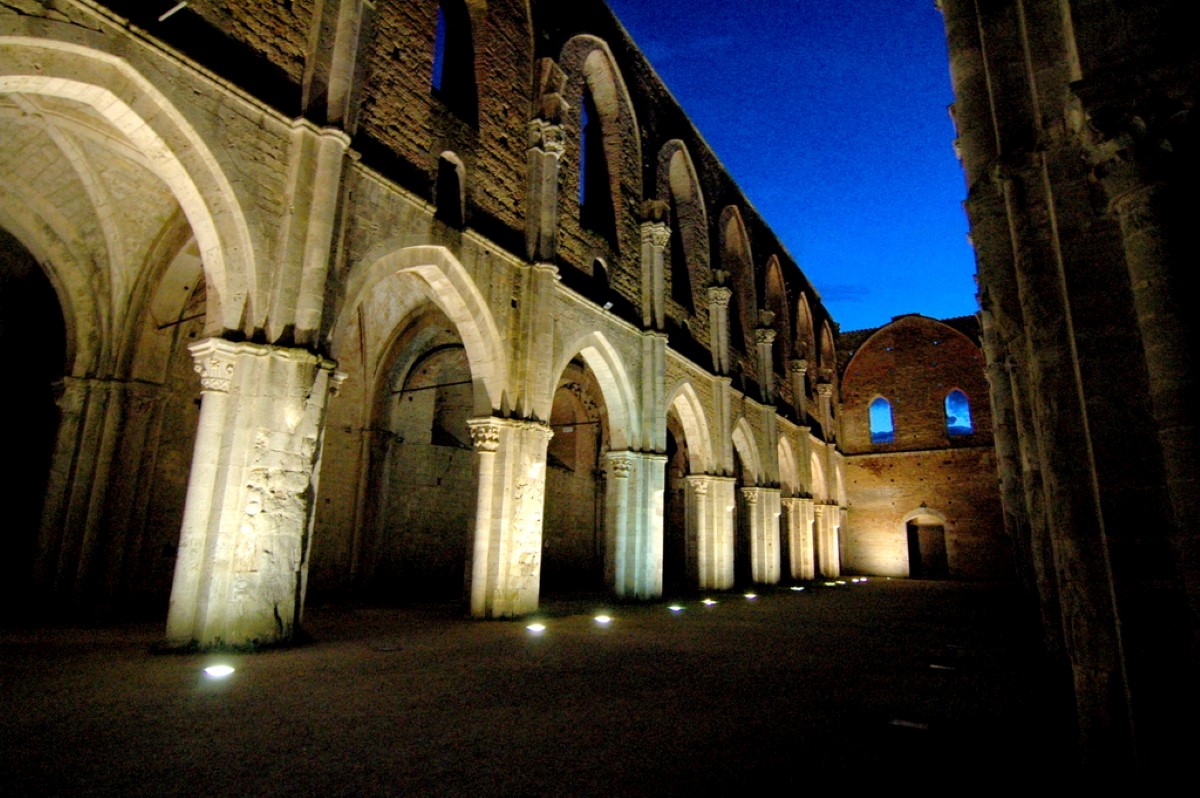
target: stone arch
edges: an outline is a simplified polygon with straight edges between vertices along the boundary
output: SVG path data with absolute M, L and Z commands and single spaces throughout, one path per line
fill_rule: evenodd
M 720 238 L 720 269 L 726 273 L 732 284 L 732 295 L 730 311 L 730 345 L 743 353 L 754 351 L 753 332 L 757 319 L 757 303 L 755 293 L 753 260 L 749 238 L 739 210 L 733 206 L 727 206 L 722 211 L 719 222 Z
M 764 477 L 762 461 L 753 431 L 747 420 L 743 416 L 734 427 L 732 435 L 732 440 L 735 452 L 741 460 L 747 475 L 753 479 L 753 486 L 762 484 Z
M 949 539 L 952 533 L 953 525 L 941 511 L 923 505 L 906 513 L 901 520 L 900 528 L 907 546 L 909 571 L 908 576 L 912 578 L 944 578 L 950 576 L 950 558 L 948 552 Z
M 784 497 L 799 495 L 802 491 L 797 464 L 790 441 L 786 437 L 780 436 L 777 446 L 780 478 L 780 486 Z
M 811 492 L 813 499 L 821 501 L 828 499 L 829 497 L 828 483 L 826 478 L 825 469 L 820 455 L 817 451 L 813 451 L 810 458 L 811 478 Z
M 815 367 L 816 347 L 815 343 L 816 339 L 812 313 L 806 292 L 802 291 L 797 302 L 795 329 L 796 333 L 795 346 L 795 351 L 798 358 L 810 360 L 810 368 Z
M 836 371 L 836 352 L 832 330 L 829 322 L 825 321 L 822 325 L 820 343 L 820 367 L 823 377 L 830 380 Z
M 786 286 L 779 257 L 773 254 L 767 264 L 764 280 L 764 308 L 774 314 L 773 324 L 777 334 L 773 345 L 774 367 L 779 374 L 786 374 L 787 362 L 791 357 L 792 349 L 792 326 Z
M 689 313 L 703 303 L 702 291 L 709 268 L 708 218 L 702 191 L 691 156 L 683 142 L 676 138 L 665 143 L 659 152 L 656 191 L 658 197 L 670 204 L 671 242 L 668 250 L 671 296 L 682 303 Z
M 502 338 L 484 298 L 463 266 L 444 246 L 421 246 L 397 248 L 393 245 L 383 244 L 373 249 L 351 272 L 346 282 L 345 298 L 338 313 L 329 338 L 331 353 L 337 358 L 340 333 L 349 324 L 355 310 L 389 278 L 411 277 L 421 293 L 437 306 L 456 327 L 466 350 L 475 386 L 475 413 L 485 416 L 503 409 L 507 376 L 507 358 Z
M 670 392 L 667 407 L 676 413 L 682 426 L 688 443 L 689 465 L 690 472 L 694 474 L 709 473 L 713 466 L 713 455 L 708 423 L 703 406 L 692 384 L 685 380 L 676 385 Z
M 631 447 L 633 429 L 632 424 L 636 407 L 634 390 L 620 357 L 603 333 L 595 331 L 582 336 L 561 350 L 552 373 L 555 379 L 562 374 L 571 360 L 579 355 L 595 375 L 605 401 L 609 421 L 610 445 L 611 451 L 623 451 Z M 542 417 L 549 417 L 549 407 L 538 414 Z
M 606 42 L 592 35 L 582 34 L 572 38 L 565 43 L 560 56 L 560 64 L 567 77 L 572 126 L 578 135 L 581 130 L 582 98 L 589 97 L 598 115 L 615 227 L 612 245 L 617 249 L 623 249 L 623 234 L 628 227 L 628 208 L 643 197 L 641 135 L 631 98 L 615 59 Z M 574 156 L 567 159 L 578 169 L 579 138 L 576 134 L 574 141 Z M 579 218 L 579 208 L 575 202 L 569 202 L 574 218 Z M 564 198 L 571 195 L 563 192 Z
M 74 248 L 66 231 L 35 211 L 37 200 L 6 201 L 5 195 L 11 192 L 19 198 L 25 193 L 7 186 L 0 186 L 0 226 L 9 231 L 37 260 L 55 292 L 62 312 L 66 336 L 65 373 L 83 376 L 95 370 L 111 344 L 106 310 L 95 291 L 89 290 L 88 281 L 68 278 L 64 273 L 86 274 L 86 256 Z
M 180 205 L 199 244 L 209 292 L 209 317 L 224 330 L 252 332 L 266 314 L 266 297 L 259 298 L 259 288 L 266 283 L 257 264 L 249 230 L 234 191 L 221 164 L 201 134 L 149 79 L 119 57 L 77 44 L 0 35 L 0 92 L 48 96 L 85 106 L 117 132 L 117 138 L 141 153 Z M 40 64 L 35 74 L 27 64 Z

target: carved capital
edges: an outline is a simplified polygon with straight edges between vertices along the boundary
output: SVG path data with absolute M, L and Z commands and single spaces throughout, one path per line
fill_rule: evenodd
M 613 477 L 619 479 L 628 479 L 632 468 L 632 458 L 625 456 L 612 457 L 610 461 Z
M 713 307 L 719 309 L 723 309 L 727 308 L 732 296 L 731 290 L 723 286 L 711 286 L 708 290 L 708 294 L 709 300 Z
M 773 343 L 777 334 L 774 329 L 760 327 L 755 330 L 755 335 L 756 343 L 769 345 Z
M 649 221 L 641 223 L 641 238 L 643 245 L 649 245 L 659 250 L 665 249 L 670 237 L 670 229 L 666 223 L 654 221 Z
M 498 419 L 488 418 L 475 418 L 466 420 L 475 450 L 479 452 L 495 452 L 499 449 L 501 433 L 501 425 Z
M 565 148 L 566 135 L 562 125 L 539 118 L 530 121 L 528 127 L 528 141 L 530 149 L 536 149 L 556 156 L 561 155 Z
M 818 396 L 822 398 L 832 398 L 833 390 L 832 384 L 825 382 L 827 383 L 821 383 L 816 386 Z
M 701 480 L 694 480 L 692 483 L 692 488 L 695 495 L 700 496 L 706 496 L 709 492 L 709 485 L 707 481 Z
M 789 370 L 794 374 L 802 376 L 806 374 L 808 367 L 808 362 L 804 359 L 797 359 L 791 361 L 789 365 Z
M 220 339 L 208 339 L 188 346 L 194 358 L 194 371 L 199 375 L 203 391 L 228 392 L 232 379 L 238 354 L 237 345 Z
M 756 488 L 742 488 L 740 491 L 742 497 L 745 502 L 752 505 L 758 502 L 760 491 Z

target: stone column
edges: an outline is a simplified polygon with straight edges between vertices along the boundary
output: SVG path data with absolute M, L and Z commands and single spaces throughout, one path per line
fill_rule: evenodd
M 771 404 L 775 401 L 773 350 L 773 344 L 777 334 L 775 330 L 765 327 L 760 327 L 755 330 L 756 345 L 760 378 L 761 398 L 764 403 Z
M 759 487 L 743 487 L 741 491 L 741 498 L 747 505 L 750 523 L 751 580 L 759 584 L 777 584 L 780 578 L 780 562 L 779 541 L 780 493 L 778 489 Z
M 729 335 L 728 310 L 732 293 L 729 288 L 717 284 L 708 288 L 709 308 L 709 319 L 714 373 L 725 376 L 730 370 Z
M 706 475 L 686 476 L 689 547 L 693 528 L 695 532 L 695 547 L 697 582 L 699 589 L 728 589 L 734 585 L 734 495 L 736 480 L 730 477 Z
M 643 451 L 654 452 L 665 452 L 667 439 L 666 374 L 666 353 L 668 338 L 667 333 L 647 331 L 642 334 L 641 349 L 641 401 L 642 415 L 637 432 L 638 438 L 633 445 Z
M 158 393 L 158 386 L 108 379 L 66 377 L 61 381 L 58 401 L 61 416 L 45 494 L 34 566 L 34 584 L 60 606 L 93 612 L 104 607 L 119 589 L 127 529 L 137 521 L 124 510 L 134 499 L 139 470 L 144 460 L 138 430 L 145 434 L 146 414 L 152 410 Z M 125 467 L 112 470 L 118 452 L 127 459 Z M 121 444 L 127 429 L 134 437 Z
M 539 595 L 547 447 L 552 434 L 548 425 L 532 421 L 487 417 L 467 420 L 476 452 L 478 490 L 473 545 L 468 565 L 471 616 L 478 618 L 513 617 L 537 610 Z
M 327 398 L 340 380 L 333 363 L 306 351 L 207 338 L 190 346 L 202 384 L 202 403 L 167 622 L 167 643 L 172 646 L 235 647 L 282 643 L 293 639 L 301 620 Z
M 790 563 L 788 563 L 790 576 L 794 579 L 810 580 L 815 578 L 813 523 L 814 519 L 813 500 L 802 498 L 787 498 L 782 500 L 786 521 L 785 527 L 789 542 Z
M 1195 344 L 1196 323 L 1189 316 L 1190 292 L 1181 282 L 1183 274 L 1195 266 L 1173 250 L 1168 220 L 1172 201 L 1167 187 L 1144 174 L 1138 163 L 1113 159 L 1106 163 L 1103 182 L 1119 220 L 1133 300 L 1148 375 L 1151 406 L 1174 523 L 1168 535 L 1195 624 L 1200 621 L 1200 473 L 1200 457 L 1195 414 L 1200 403 Z M 1200 660 L 1200 637 L 1193 640 L 1193 657 Z M 1181 196 L 1173 201 L 1185 202 Z
M 662 596 L 663 523 L 666 456 L 659 454 L 623 451 L 605 453 L 605 464 L 608 475 L 606 497 L 606 580 L 618 598 L 653 599 Z
M 806 359 L 795 359 L 789 364 L 797 423 L 804 424 L 807 420 L 807 401 L 806 378 L 808 363 Z
M 528 204 L 526 231 L 527 256 L 530 261 L 553 263 L 557 253 L 558 181 L 560 162 L 565 143 L 565 133 L 562 124 L 538 117 L 529 122 L 527 160 L 528 174 L 526 198 Z
M 838 536 L 838 528 L 840 524 L 840 508 L 834 503 L 823 502 L 814 504 L 817 555 L 820 568 L 820 577 L 833 578 L 840 576 L 840 558 Z
M 643 328 L 661 330 L 665 329 L 665 283 L 664 270 L 665 252 L 670 236 L 670 228 L 664 221 L 644 221 L 641 225 L 642 306 L 642 316 Z

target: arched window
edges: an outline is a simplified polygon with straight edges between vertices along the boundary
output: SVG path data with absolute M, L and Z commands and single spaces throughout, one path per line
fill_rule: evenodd
M 580 222 L 584 227 L 602 235 L 612 243 L 615 239 L 616 225 L 609 173 L 600 116 L 590 92 L 584 91 L 581 101 L 579 182 L 578 192 L 580 209 Z
M 948 434 L 952 436 L 973 434 L 973 429 L 969 401 L 964 392 L 958 389 L 953 389 L 947 395 L 944 403 L 945 407 L 946 425 Z
M 449 109 L 465 120 L 474 122 L 477 114 L 473 40 L 469 13 L 463 0 L 443 0 L 438 6 L 431 81 L 432 93 L 441 99 Z
M 894 429 L 891 405 L 884 397 L 877 397 L 869 404 L 869 419 L 870 439 L 872 443 L 890 443 L 895 441 Z

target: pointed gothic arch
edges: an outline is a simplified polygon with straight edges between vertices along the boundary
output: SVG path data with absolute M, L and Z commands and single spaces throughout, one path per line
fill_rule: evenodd
M 373 249 L 352 271 L 346 281 L 347 288 L 329 336 L 330 349 L 336 358 L 343 344 L 341 332 L 351 322 L 360 305 L 388 279 L 412 278 L 418 290 L 440 308 L 455 326 L 463 341 L 475 386 L 475 406 L 477 415 L 488 415 L 502 408 L 507 377 L 507 357 L 502 338 L 484 298 L 463 266 L 444 246 L 397 247 L 393 244 L 385 243 Z

